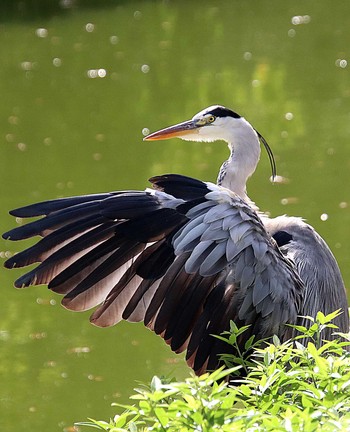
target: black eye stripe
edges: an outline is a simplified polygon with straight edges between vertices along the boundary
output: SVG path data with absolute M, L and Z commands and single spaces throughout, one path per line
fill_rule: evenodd
M 211 114 L 216 117 L 226 117 L 241 118 L 241 116 L 233 111 L 227 108 L 223 107 L 220 106 L 211 111 L 207 114 Z

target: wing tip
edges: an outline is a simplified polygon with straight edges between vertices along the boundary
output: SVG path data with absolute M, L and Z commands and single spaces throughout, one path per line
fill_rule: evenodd
M 77 301 L 76 297 L 70 297 L 68 292 L 68 294 L 61 300 L 61 304 L 65 309 L 76 312 L 82 312 L 87 310 L 87 309 L 82 302 Z
M 3 263 L 4 268 L 11 270 L 11 269 L 16 268 L 16 264 L 13 260 L 13 257 L 12 257 L 8 259 Z
M 9 215 L 16 217 L 21 217 L 19 216 L 20 210 L 20 208 L 16 208 L 18 209 L 14 209 L 9 211 Z
M 35 277 L 29 277 L 28 279 L 27 275 L 24 275 L 16 280 L 14 283 L 14 287 L 18 289 L 26 288 L 32 285 L 35 285 Z
M 98 327 L 104 328 L 112 326 L 117 323 L 114 322 L 109 322 L 108 320 L 104 319 L 103 318 L 103 314 L 97 314 L 93 313 L 90 318 L 90 323 Z
M 1 235 L 2 239 L 7 240 L 11 240 L 11 236 L 10 235 L 11 231 L 8 231 L 6 232 Z

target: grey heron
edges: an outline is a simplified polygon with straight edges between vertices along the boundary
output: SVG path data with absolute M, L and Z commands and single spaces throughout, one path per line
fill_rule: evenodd
M 303 323 L 303 316 L 315 316 L 318 311 L 327 314 L 339 308 L 343 312 L 334 320 L 341 332 L 349 332 L 349 319 L 345 288 L 336 260 L 325 242 L 312 227 L 299 218 L 283 216 L 269 219 L 247 196 L 246 181 L 255 172 L 260 156 L 260 141 L 265 145 L 275 174 L 273 155 L 266 141 L 244 118 L 227 108 L 217 105 L 203 110 L 188 121 L 166 128 L 147 136 L 145 140 L 158 140 L 176 137 L 194 141 L 227 141 L 231 156 L 221 166 L 216 184 L 174 174 L 151 177 L 152 189 L 95 194 L 57 199 L 34 204 L 11 211 L 12 215 L 21 218 L 42 216 L 34 221 L 17 227 L 2 235 L 7 240 L 21 240 L 38 235 L 42 237 L 36 244 L 14 255 L 4 263 L 7 268 L 22 267 L 39 262 L 38 266 L 17 279 L 15 286 L 19 288 L 46 283 L 52 291 L 64 295 L 62 303 L 68 310 L 79 311 L 95 308 L 91 316 L 91 323 L 102 327 L 111 326 L 124 319 L 133 322 L 142 322 L 167 342 L 175 353 L 185 351 L 188 364 L 197 374 L 217 368 L 219 355 L 233 348 L 213 336 L 228 330 L 231 319 L 239 326 L 248 325 L 249 329 L 239 337 L 242 347 L 249 337 L 268 338 L 275 334 L 283 341 L 293 336 L 294 331 L 288 324 Z M 333 338 L 329 330 L 325 338 Z

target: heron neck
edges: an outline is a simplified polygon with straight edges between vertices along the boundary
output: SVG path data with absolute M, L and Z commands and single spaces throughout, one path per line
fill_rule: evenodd
M 221 167 L 218 175 L 217 184 L 226 188 L 234 192 L 242 198 L 242 199 L 247 200 L 248 196 L 247 197 L 246 184 L 247 178 L 243 176 L 240 172 L 234 169 L 235 163 L 234 165 L 232 154 L 229 159 L 224 162 Z
M 220 185 L 229 189 L 238 195 L 244 200 L 248 202 L 251 202 L 247 194 L 246 185 L 248 179 L 254 172 L 257 166 L 260 156 L 260 145 L 259 140 L 253 128 L 245 130 L 244 134 L 240 133 L 239 135 L 233 133 L 233 135 L 228 143 L 230 154 L 229 158 L 222 165 L 219 173 L 217 183 Z

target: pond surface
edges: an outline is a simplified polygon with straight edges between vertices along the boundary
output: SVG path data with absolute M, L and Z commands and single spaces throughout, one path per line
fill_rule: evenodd
M 63 196 L 114 190 L 146 188 L 149 176 L 171 172 L 189 175 L 214 182 L 218 169 L 227 154 L 226 145 L 174 142 L 142 143 L 143 129 L 154 130 L 189 118 L 204 107 L 217 103 L 228 106 L 243 115 L 264 135 L 275 153 L 279 175 L 286 177 L 286 182 L 273 185 L 269 182 L 270 166 L 264 151 L 259 168 L 248 186 L 250 195 L 260 207 L 275 216 L 284 213 L 303 216 L 322 234 L 338 259 L 346 284 L 350 286 L 350 30 L 349 25 L 350 5 L 348 1 L 212 1 L 127 1 L 85 2 L 62 1 L 57 3 L 32 0 L 5 2 L 0 7 L 0 91 L 1 95 L 0 114 L 0 216 L 2 232 L 15 224 L 7 210 L 36 201 Z M 11 284 L 21 272 L 1 270 L 0 361 L 0 429 L 4 431 L 71 431 L 75 421 L 84 421 L 89 417 L 106 419 L 116 413 L 111 402 L 125 403 L 138 381 L 148 382 L 154 374 L 184 378 L 189 372 L 181 357 L 173 355 L 163 341 L 141 326 L 124 323 L 110 329 L 98 329 L 88 323 L 88 313 L 78 314 L 68 312 L 59 305 L 60 298 L 43 287 L 15 291 Z M 22 249 L 23 245 L 2 241 L 0 251 L 2 258 Z

